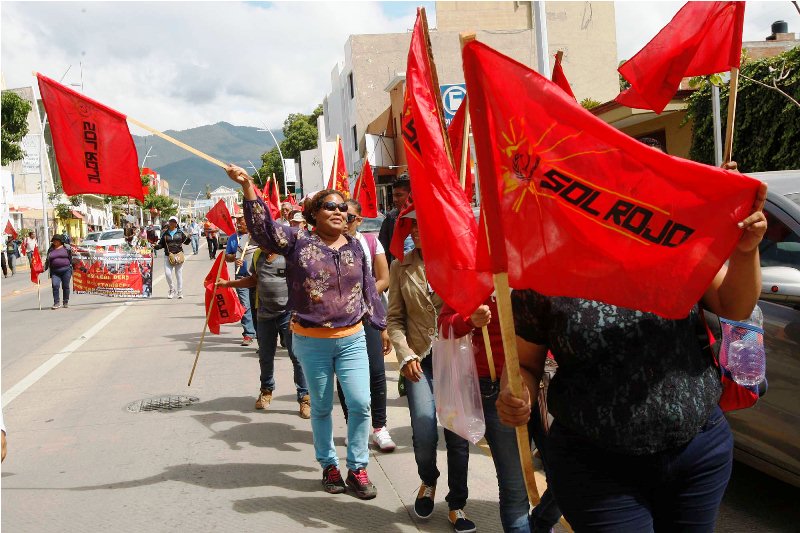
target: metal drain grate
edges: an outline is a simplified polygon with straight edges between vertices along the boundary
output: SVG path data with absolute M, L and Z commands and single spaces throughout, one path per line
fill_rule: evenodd
M 162 412 L 180 409 L 199 401 L 197 397 L 178 395 L 170 395 L 147 399 L 134 401 L 126 406 L 126 411 L 134 413 L 157 411 Z

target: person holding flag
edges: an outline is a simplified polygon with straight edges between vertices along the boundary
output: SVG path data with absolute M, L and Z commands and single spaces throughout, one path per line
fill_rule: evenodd
M 260 246 L 285 257 L 289 291 L 287 307 L 292 310 L 293 349 L 302 366 L 308 382 L 311 404 L 311 421 L 316 458 L 323 469 L 322 481 L 325 492 L 342 494 L 348 485 L 362 499 L 376 498 L 377 490 L 370 480 L 366 469 L 369 460 L 368 439 L 370 420 L 369 365 L 362 320 L 366 317 L 373 327 L 381 331 L 384 353 L 388 353 L 390 345 L 386 329 L 385 313 L 375 287 L 375 281 L 367 267 L 362 246 L 345 231 L 347 206 L 342 193 L 327 189 L 318 193 L 305 204 L 305 218 L 315 230 L 309 231 L 283 226 L 273 218 L 264 199 L 257 196 L 252 179 L 243 168 L 231 165 L 226 170 L 231 179 L 243 189 L 245 219 L 252 237 Z M 349 411 L 347 457 L 348 476 L 345 483 L 340 473 L 333 438 L 332 412 L 334 376 L 338 377 L 344 389 Z
M 254 253 L 258 247 L 250 242 L 250 238 L 243 214 L 235 214 L 237 234 L 230 237 L 226 245 L 225 256 L 226 262 L 233 262 L 235 266 L 235 281 L 249 276 L 248 269 Z M 236 291 L 244 309 L 244 313 L 241 319 L 241 324 L 243 328 L 243 337 L 240 346 L 251 346 L 256 335 L 252 311 L 255 298 L 255 286 L 250 287 L 236 286 Z
M 218 243 L 217 236 L 218 228 L 211 222 L 206 218 L 204 221 L 204 230 L 207 241 L 208 248 L 210 259 L 213 260 L 215 259 L 218 248 Z
M 32 230 L 25 239 L 24 244 L 25 253 L 27 257 L 30 265 L 33 257 L 34 250 L 38 249 L 38 242 L 35 234 Z

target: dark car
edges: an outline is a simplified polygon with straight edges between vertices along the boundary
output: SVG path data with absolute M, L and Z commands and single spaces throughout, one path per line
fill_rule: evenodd
M 224 250 L 227 244 L 228 238 L 229 236 L 221 230 L 219 230 L 217 234 L 218 244 L 219 248 Z
M 768 231 L 759 247 L 762 271 L 762 293 L 759 302 L 764 318 L 764 338 L 767 357 L 766 374 L 769 389 L 753 408 L 730 412 L 726 414 L 734 435 L 734 455 L 736 459 L 786 482 L 800 487 L 800 171 L 786 171 L 755 174 L 751 175 L 768 183 L 769 191 L 764 210 L 768 221 Z M 717 338 L 720 338 L 717 320 L 711 320 L 709 324 Z

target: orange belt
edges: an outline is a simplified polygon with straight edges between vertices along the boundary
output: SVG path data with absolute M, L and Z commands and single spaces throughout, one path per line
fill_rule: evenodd
M 292 332 L 308 337 L 315 338 L 343 338 L 357 333 L 363 328 L 363 324 L 359 321 L 355 325 L 336 328 L 329 328 L 319 327 L 307 328 L 302 326 L 298 323 L 293 321 L 291 324 L 291 328 Z

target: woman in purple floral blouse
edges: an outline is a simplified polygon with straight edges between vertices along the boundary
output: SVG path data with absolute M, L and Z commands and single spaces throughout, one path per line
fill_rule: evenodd
M 289 297 L 287 306 L 292 312 L 293 349 L 307 377 L 311 401 L 311 421 L 316 457 L 323 469 L 322 482 L 325 490 L 330 493 L 345 492 L 345 483 L 338 468 L 338 460 L 333 441 L 332 412 L 334 373 L 340 380 L 347 400 L 349 413 L 348 426 L 347 466 L 349 470 L 346 482 L 362 500 L 374 498 L 378 493 L 365 472 L 368 461 L 368 436 L 370 428 L 370 384 L 368 358 L 362 320 L 366 314 L 370 324 L 382 332 L 384 351 L 390 351 L 390 343 L 386 331 L 386 317 L 360 243 L 346 232 L 347 205 L 339 192 L 327 189 L 318 193 L 305 205 L 304 216 L 313 230 L 284 226 L 273 219 L 264 201 L 258 197 L 250 177 L 243 168 L 231 166 L 226 169 L 231 179 L 243 187 L 245 219 L 252 237 L 265 248 L 286 258 Z

